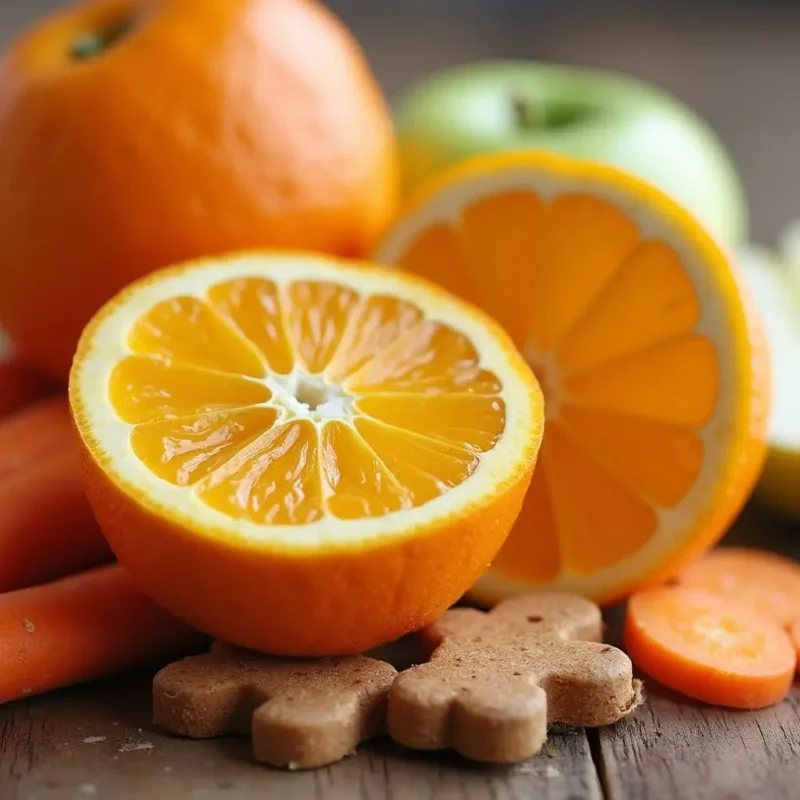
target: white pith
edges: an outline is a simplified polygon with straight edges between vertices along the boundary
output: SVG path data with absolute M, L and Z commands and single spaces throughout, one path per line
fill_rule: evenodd
M 743 326 L 744 310 L 727 306 L 719 286 L 720 276 L 708 267 L 700 250 L 668 215 L 660 214 L 634 192 L 601 179 L 578 167 L 571 173 L 561 173 L 533 165 L 516 164 L 512 167 L 473 174 L 445 187 L 396 224 L 376 255 L 380 263 L 395 265 L 422 230 L 438 223 L 457 223 L 464 208 L 473 202 L 499 192 L 526 190 L 535 192 L 546 202 L 566 193 L 587 193 L 607 201 L 619 208 L 637 227 L 642 239 L 654 238 L 664 240 L 674 249 L 684 266 L 700 301 L 700 317 L 693 331 L 715 341 L 720 368 L 719 397 L 714 415 L 705 426 L 693 431 L 703 440 L 705 456 L 697 481 L 676 508 L 656 508 L 658 528 L 647 544 L 627 559 L 590 574 L 574 574 L 564 570 L 552 581 L 533 587 L 586 594 L 597 597 L 615 595 L 620 586 L 636 586 L 672 553 L 683 550 L 686 540 L 692 537 L 698 521 L 719 497 L 721 473 L 731 458 L 730 429 L 740 398 L 746 393 L 739 366 L 743 354 L 737 353 L 730 332 Z M 487 602 L 531 590 L 531 584 L 508 577 L 490 569 L 474 588 L 473 595 Z M 530 365 L 546 364 L 543 383 L 547 419 L 557 417 L 560 402 L 570 399 L 559 395 L 559 380 L 552 353 L 524 352 Z
M 296 418 L 307 419 L 315 423 L 321 423 L 327 420 L 349 421 L 355 416 L 354 402 L 356 398 L 338 384 L 329 382 L 321 375 L 310 374 L 296 367 L 289 375 L 270 374 L 264 382 L 272 392 L 270 404 L 280 410 L 282 419 Z
M 273 256 L 243 255 L 204 263 L 132 285 L 99 321 L 80 366 L 73 374 L 73 396 L 79 399 L 82 416 L 78 427 L 114 481 L 148 507 L 164 509 L 170 518 L 210 533 L 295 549 L 317 547 L 323 544 L 381 540 L 404 535 L 417 526 L 429 526 L 492 500 L 500 488 L 518 479 L 530 455 L 531 431 L 539 431 L 537 403 L 530 396 L 530 385 L 519 379 L 515 356 L 503 339 L 459 302 L 438 291 L 430 291 L 392 271 L 349 266 L 318 256 L 282 254 Z M 376 294 L 392 296 L 418 306 L 427 320 L 439 322 L 468 337 L 479 356 L 481 366 L 492 371 L 502 383 L 501 397 L 506 407 L 505 431 L 493 449 L 480 455 L 477 470 L 461 484 L 421 506 L 373 518 L 343 520 L 329 515 L 305 525 L 260 525 L 247 520 L 234 519 L 208 506 L 189 488 L 177 487 L 156 476 L 134 455 L 128 440 L 134 426 L 120 419 L 111 404 L 108 391 L 109 377 L 115 365 L 131 354 L 126 338 L 133 324 L 159 302 L 178 296 L 204 296 L 208 287 L 237 278 L 266 277 L 279 287 L 290 282 L 309 280 L 326 281 L 348 287 L 363 296 Z M 305 417 L 319 427 L 331 419 L 349 420 L 352 415 L 351 398 L 318 376 L 310 376 L 298 370 L 287 376 L 271 374 L 264 380 L 275 396 L 267 403 L 283 409 L 282 418 Z M 326 393 L 316 411 L 296 399 L 301 384 Z

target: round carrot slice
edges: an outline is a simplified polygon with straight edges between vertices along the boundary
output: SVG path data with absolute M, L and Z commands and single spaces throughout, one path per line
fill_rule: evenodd
M 709 553 L 685 569 L 677 580 L 684 585 L 735 599 L 770 617 L 784 627 L 790 625 L 800 614 L 800 563 L 768 551 L 746 548 L 721 548 Z
M 712 704 L 747 709 L 766 707 L 782 700 L 790 689 L 796 668 L 797 654 L 787 633 L 774 621 L 741 603 L 699 589 L 678 586 L 653 589 L 633 595 L 629 602 L 625 631 L 626 649 L 636 665 L 662 684 L 695 699 Z

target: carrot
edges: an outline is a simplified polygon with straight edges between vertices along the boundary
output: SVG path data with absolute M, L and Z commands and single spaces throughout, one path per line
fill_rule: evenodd
M 78 450 L 66 399 L 59 397 L 40 401 L 0 422 L 0 592 L 37 584 L 111 561 L 113 556 L 98 527 L 84 493 Z
M 35 465 L 46 452 L 66 449 L 75 444 L 75 433 L 72 426 L 68 402 L 64 396 L 40 400 L 19 411 L 0 422 L 0 480 Z
M 792 560 L 767 551 L 748 548 L 719 548 L 707 554 L 685 569 L 678 577 L 678 582 L 686 586 L 706 590 L 719 595 L 739 600 L 771 618 L 786 628 L 800 613 L 800 565 Z
M 5 417 L 44 396 L 49 391 L 49 386 L 43 378 L 13 355 L 0 352 L 0 419 Z
M 203 636 L 169 615 L 137 590 L 120 566 L 111 565 L 44 585 L 0 595 L 0 703 L 95 679 L 180 656 L 199 647 L 205 641 Z
M 766 707 L 782 700 L 791 687 L 796 668 L 797 654 L 787 633 L 780 625 L 746 605 L 702 590 L 679 586 L 652 589 L 633 595 L 629 601 L 625 627 L 625 642 L 628 653 L 638 667 L 664 685 L 695 699 L 712 704 L 747 709 Z

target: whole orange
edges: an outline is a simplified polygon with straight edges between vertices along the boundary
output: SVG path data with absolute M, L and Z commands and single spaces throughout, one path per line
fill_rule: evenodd
M 0 270 L 0 320 L 24 357 L 58 378 L 66 378 L 80 332 L 93 313 L 124 285 L 160 266 L 206 254 L 265 246 L 312 249 L 354 257 L 370 249 L 395 210 L 398 180 L 394 134 L 385 100 L 356 41 L 323 5 L 308 0 L 97 0 L 48 18 L 16 42 L 0 63 L 0 238 L 4 247 Z

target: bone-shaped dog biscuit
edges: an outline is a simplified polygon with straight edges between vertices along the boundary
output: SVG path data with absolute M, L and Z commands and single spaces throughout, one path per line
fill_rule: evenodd
M 454 749 L 467 758 L 487 763 L 514 763 L 532 757 L 545 742 L 548 722 L 592 727 L 613 723 L 630 712 L 640 701 L 640 684 L 632 679 L 632 661 L 619 649 L 602 644 L 602 619 L 597 605 L 572 595 L 542 593 L 504 601 L 489 613 L 463 608 L 450 610 L 423 634 L 432 652 L 429 662 L 399 674 L 389 695 L 388 733 L 402 745 L 421 750 Z
M 198 738 L 234 733 L 252 733 L 253 752 L 257 760 L 276 766 L 294 769 L 317 767 L 332 763 L 351 753 L 358 744 L 385 732 L 387 694 L 397 673 L 391 664 L 363 656 L 344 657 L 315 660 L 293 660 L 267 657 L 216 642 L 209 653 L 184 659 L 162 669 L 155 677 L 153 688 L 154 722 L 173 733 Z

